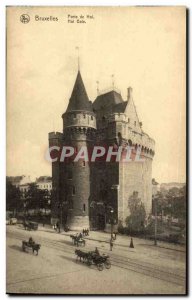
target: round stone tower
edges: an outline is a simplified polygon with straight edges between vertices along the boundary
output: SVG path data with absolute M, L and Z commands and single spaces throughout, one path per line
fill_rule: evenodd
M 67 224 L 71 230 L 81 230 L 84 228 L 89 228 L 89 205 L 90 191 L 91 169 L 91 163 L 82 158 L 75 163 L 74 158 L 64 162 L 62 168 L 62 178 L 64 187 L 63 191 L 65 200 L 68 206 L 67 213 Z M 88 151 L 92 149 L 94 142 L 94 137 L 96 129 L 96 121 L 92 106 L 92 103 L 88 98 L 79 70 L 77 76 L 75 83 L 69 102 L 66 112 L 62 116 L 63 120 L 63 124 L 64 146 L 72 146 L 77 154 L 82 147 L 86 147 Z

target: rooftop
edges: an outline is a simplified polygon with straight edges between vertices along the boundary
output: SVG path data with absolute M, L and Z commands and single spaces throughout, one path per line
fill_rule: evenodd
M 120 93 L 115 90 L 112 90 L 108 92 L 100 95 L 98 95 L 93 104 L 93 107 L 95 111 L 102 109 L 102 108 L 113 107 L 113 106 L 124 102 Z
M 93 111 L 92 106 L 92 102 L 90 101 L 89 100 L 84 84 L 82 79 L 80 71 L 79 70 L 76 79 L 71 96 L 69 100 L 69 103 L 67 108 L 67 112 L 72 111 L 80 110 L 91 111 L 91 112 Z

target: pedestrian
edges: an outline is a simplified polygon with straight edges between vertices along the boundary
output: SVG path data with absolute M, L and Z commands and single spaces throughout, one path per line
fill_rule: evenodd
M 111 238 L 110 243 L 110 251 L 112 251 L 113 246 L 113 242 Z
M 100 254 L 100 253 L 97 247 L 95 249 L 95 254 L 99 256 Z
M 133 240 L 131 236 L 130 248 L 134 248 Z
M 89 236 L 89 229 L 87 229 L 87 236 Z
M 59 234 L 60 232 L 60 224 L 58 220 L 56 224 L 58 232 Z
M 45 224 L 45 219 L 44 215 L 42 221 L 43 224 L 42 224 L 44 228 Z
M 81 232 L 80 231 L 79 238 L 80 240 L 82 237 L 83 236 Z
M 117 237 L 117 235 L 116 231 L 114 234 L 115 236 L 115 241 Z
M 82 230 L 83 233 L 83 237 L 85 234 L 85 230 L 83 228 L 83 232 Z

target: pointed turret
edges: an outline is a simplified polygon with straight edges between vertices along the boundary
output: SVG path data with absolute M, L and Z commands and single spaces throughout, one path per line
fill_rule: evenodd
M 78 71 L 77 77 L 75 82 L 71 96 L 69 102 L 67 109 L 67 112 L 74 111 L 93 111 L 92 107 L 92 103 L 89 101 L 87 93 L 81 76 L 80 71 Z

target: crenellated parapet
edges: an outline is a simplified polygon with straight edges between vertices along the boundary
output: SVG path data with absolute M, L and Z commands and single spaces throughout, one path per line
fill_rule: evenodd
M 62 115 L 63 121 L 63 127 L 64 129 L 69 127 L 78 126 L 83 126 L 87 127 L 96 128 L 96 120 L 95 115 L 93 112 L 85 111 L 71 111 L 73 112 L 68 112 Z
M 57 146 L 61 146 L 63 142 L 63 137 L 64 139 L 63 133 L 59 132 L 50 132 L 48 136 L 49 138 L 49 146 L 53 146 L 53 145 Z
M 91 141 L 95 138 L 96 134 L 96 129 L 92 127 L 76 126 L 68 126 L 70 127 L 66 127 L 64 131 L 64 139 L 67 140 L 71 139 L 86 140 L 91 140 Z

